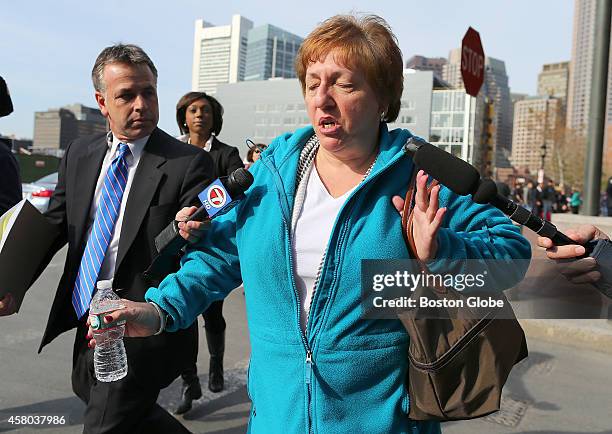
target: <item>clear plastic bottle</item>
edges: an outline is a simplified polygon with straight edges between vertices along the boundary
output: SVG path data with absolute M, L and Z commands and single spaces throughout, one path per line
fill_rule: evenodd
M 96 343 L 94 354 L 94 366 L 96 378 L 103 382 L 111 382 L 116 381 L 126 376 L 128 370 L 126 353 L 123 341 L 125 326 L 125 321 L 116 322 L 108 324 L 104 324 L 104 317 L 111 312 L 124 307 L 119 298 L 112 290 L 112 280 L 103 280 L 96 283 L 97 289 L 91 301 L 89 317 L 91 326 Z

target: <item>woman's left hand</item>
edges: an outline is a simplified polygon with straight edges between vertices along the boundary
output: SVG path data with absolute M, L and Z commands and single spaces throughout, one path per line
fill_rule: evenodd
M 415 206 L 413 212 L 413 218 L 412 233 L 415 244 L 417 257 L 422 261 L 428 261 L 435 258 L 438 246 L 437 241 L 437 233 L 442 224 L 446 208 L 439 208 L 439 204 L 438 197 L 440 189 L 439 185 L 435 186 L 428 195 L 427 184 L 428 176 L 424 171 L 420 170 L 416 177 L 416 183 Z M 404 199 L 399 196 L 394 196 L 392 202 L 398 211 L 403 215 Z

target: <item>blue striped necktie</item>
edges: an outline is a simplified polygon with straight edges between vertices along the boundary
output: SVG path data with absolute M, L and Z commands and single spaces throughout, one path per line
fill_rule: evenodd
M 89 307 L 95 287 L 99 272 L 112 237 L 121 205 L 123 194 L 127 183 L 128 169 L 126 158 L 130 151 L 127 144 L 119 143 L 117 156 L 113 159 L 104 179 L 98 206 L 95 215 L 92 227 L 81 261 L 72 295 L 72 303 L 78 318 L 82 318 Z

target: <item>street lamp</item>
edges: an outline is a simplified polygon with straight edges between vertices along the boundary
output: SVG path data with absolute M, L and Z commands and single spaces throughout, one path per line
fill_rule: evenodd
M 545 160 L 547 153 L 547 147 L 546 143 L 543 143 L 540 147 L 540 153 L 541 163 L 540 168 L 538 172 L 538 183 L 543 183 L 544 181 L 544 172 Z

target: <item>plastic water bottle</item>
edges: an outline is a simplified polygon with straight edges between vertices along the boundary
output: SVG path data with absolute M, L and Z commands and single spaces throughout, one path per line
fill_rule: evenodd
M 109 324 L 104 323 L 104 317 L 113 311 L 124 307 L 119 298 L 112 290 L 112 280 L 97 281 L 97 290 L 91 301 L 89 317 L 91 326 L 96 343 L 94 354 L 94 366 L 96 378 L 102 382 L 111 382 L 116 381 L 126 376 L 128 371 L 127 358 L 123 341 L 125 326 L 125 321 L 114 322 Z

